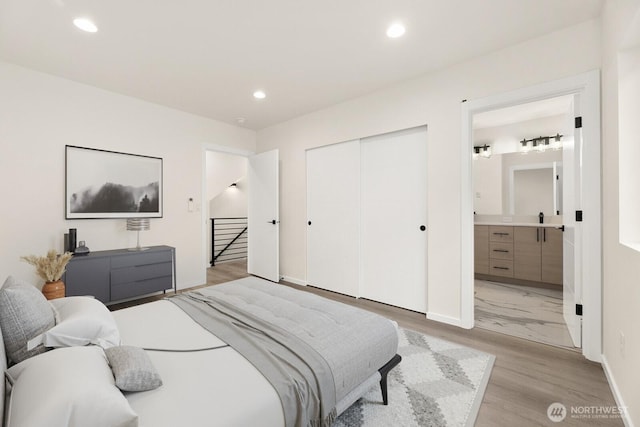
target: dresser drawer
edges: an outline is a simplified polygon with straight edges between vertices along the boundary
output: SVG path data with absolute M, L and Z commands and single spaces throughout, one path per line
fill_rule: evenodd
M 492 242 L 513 242 L 513 226 L 489 226 L 489 240 Z
M 513 277 L 513 261 L 507 260 L 503 260 L 491 259 L 490 262 L 489 274 L 492 275 L 506 277 Z
M 119 300 L 170 289 L 173 287 L 172 282 L 172 276 L 165 276 L 163 277 L 157 277 L 150 279 L 143 280 L 135 282 L 128 282 L 116 285 L 112 283 L 111 288 L 111 300 Z
M 513 243 L 495 242 L 490 242 L 490 248 L 489 255 L 491 259 L 513 260 Z
M 111 269 L 117 269 L 125 267 L 129 267 L 167 262 L 172 262 L 172 254 L 170 250 L 164 251 L 140 252 L 131 252 L 127 255 L 115 256 L 111 257 Z
M 142 265 L 111 270 L 110 279 L 111 286 L 123 284 L 124 283 L 133 282 L 167 276 L 171 277 L 172 273 L 172 262 L 165 262 L 154 264 Z

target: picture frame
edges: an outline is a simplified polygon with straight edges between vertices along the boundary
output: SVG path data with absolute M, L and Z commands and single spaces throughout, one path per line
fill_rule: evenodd
M 159 218 L 163 216 L 163 158 L 68 145 L 65 145 L 65 219 L 140 218 Z

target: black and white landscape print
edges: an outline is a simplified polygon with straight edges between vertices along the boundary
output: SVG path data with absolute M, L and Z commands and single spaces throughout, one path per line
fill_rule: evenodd
M 71 146 L 66 146 L 66 218 L 119 218 L 142 217 L 162 217 L 162 159 L 158 158 Z

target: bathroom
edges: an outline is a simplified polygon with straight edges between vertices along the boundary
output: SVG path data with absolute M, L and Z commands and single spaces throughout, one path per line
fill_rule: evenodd
M 569 95 L 476 114 L 473 119 L 474 150 L 473 157 L 475 304 L 475 326 L 565 348 L 580 348 L 580 319 L 575 315 L 574 264 L 575 218 L 565 213 L 574 211 L 579 193 L 577 176 L 580 154 L 580 133 L 576 126 L 573 96 Z

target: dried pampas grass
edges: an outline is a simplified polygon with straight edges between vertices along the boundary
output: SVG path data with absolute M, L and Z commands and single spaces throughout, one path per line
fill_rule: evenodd
M 72 254 L 68 252 L 58 255 L 55 250 L 49 250 L 46 256 L 42 257 L 32 255 L 26 256 L 22 256 L 21 259 L 32 265 L 36 268 L 36 273 L 46 282 L 54 282 L 60 280 L 65 271 L 65 268 L 67 264 L 72 257 Z

